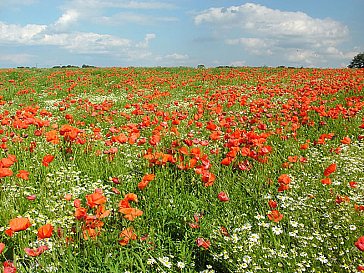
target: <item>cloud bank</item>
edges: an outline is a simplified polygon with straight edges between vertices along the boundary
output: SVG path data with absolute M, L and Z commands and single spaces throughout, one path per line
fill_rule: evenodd
M 283 57 L 284 60 L 293 63 L 311 66 L 324 64 L 328 58 L 333 59 L 346 59 L 354 54 L 351 52 L 344 52 L 339 49 L 340 44 L 344 41 L 348 39 L 349 35 L 348 27 L 339 22 L 329 18 L 314 18 L 302 12 L 283 11 L 266 7 L 258 4 L 250 3 L 243 4 L 245 5 L 216 8 L 212 8 L 202 11 L 194 17 L 194 21 L 197 26 L 202 25 L 209 25 L 213 27 L 218 34 L 220 39 L 227 45 L 242 47 L 248 54 L 266 56 L 278 55 Z

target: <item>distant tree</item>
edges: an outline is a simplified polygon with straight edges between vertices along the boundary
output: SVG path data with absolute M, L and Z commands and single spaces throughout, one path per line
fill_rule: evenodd
M 83 63 L 82 68 L 95 68 L 95 66 L 91 65 L 84 64 Z
M 204 69 L 205 67 L 205 65 L 204 64 L 201 64 L 197 65 L 197 68 L 200 69 Z
M 348 68 L 364 68 L 364 53 L 360 53 L 358 54 L 353 58 L 351 62 L 348 66 Z

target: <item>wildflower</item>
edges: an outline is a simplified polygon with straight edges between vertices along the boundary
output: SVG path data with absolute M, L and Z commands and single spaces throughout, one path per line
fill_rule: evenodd
M 156 260 L 152 257 L 153 258 L 149 258 L 147 261 L 147 264 L 152 265 L 156 263 Z
M 272 231 L 275 235 L 279 235 L 283 233 L 283 232 L 282 228 L 275 226 L 272 227 Z
M 16 269 L 17 270 L 13 262 L 9 261 L 5 261 L 3 264 L 3 273 L 16 273 Z
M 86 195 L 87 203 L 87 204 L 90 208 L 94 208 L 95 206 L 100 205 L 106 203 L 107 199 L 106 198 L 103 194 L 102 192 L 95 190 L 95 192 L 89 195 Z
M 181 269 L 185 268 L 185 263 L 184 263 L 180 261 L 178 262 L 177 263 L 177 267 Z
M 221 191 L 218 195 L 218 197 L 217 195 L 218 199 L 222 202 L 226 202 L 229 201 L 229 198 L 225 192 Z
M 290 177 L 286 174 L 283 174 L 278 177 L 278 182 L 279 186 L 278 191 L 279 192 L 285 191 L 289 189 L 289 185 L 291 181 Z
M 25 230 L 31 226 L 30 220 L 28 218 L 20 217 L 21 218 L 17 218 L 11 219 L 9 223 L 10 227 L 9 229 L 5 231 L 6 234 L 10 236 L 12 236 L 14 232 L 22 231 Z
M 331 179 L 328 177 L 326 177 L 322 179 L 321 182 L 323 185 L 331 185 L 332 183 Z
M 336 171 L 337 165 L 334 163 L 330 165 L 324 170 L 324 176 L 327 177 L 331 174 Z
M 361 236 L 354 244 L 360 251 L 364 251 L 364 236 Z
M 130 227 L 125 229 L 120 233 L 119 237 L 122 238 L 119 242 L 120 245 L 124 246 L 128 244 L 130 240 L 135 240 L 137 239 L 137 235 L 134 232 L 132 227 Z
M 51 143 L 54 144 L 58 144 L 59 142 L 59 138 L 56 130 L 52 130 L 50 131 L 45 133 L 46 139 L 46 141 Z
M 147 174 L 143 176 L 142 181 L 138 183 L 138 188 L 141 190 L 143 190 L 149 183 L 151 181 L 155 178 L 155 175 L 153 174 Z
M 273 200 L 269 200 L 268 203 L 268 204 L 271 209 L 275 209 L 277 206 L 277 202 Z
M 64 198 L 66 201 L 70 201 L 72 199 L 72 195 L 70 194 L 65 194 Z
M 50 238 L 52 235 L 53 230 L 53 226 L 51 224 L 47 224 L 42 226 L 38 229 L 37 237 L 38 235 L 38 239 Z
M 25 196 L 27 197 L 25 198 L 31 201 L 34 201 L 36 199 L 36 195 L 34 194 L 32 195 Z
M 5 247 L 5 244 L 4 243 L 0 243 L 0 255 L 2 253 Z
M 356 226 L 355 225 L 351 225 L 350 224 L 349 229 L 352 231 L 356 230 Z
M 50 163 L 54 160 L 54 156 L 52 155 L 45 155 L 43 158 L 42 162 L 43 166 L 48 167 Z
M 19 170 L 17 175 L 16 175 L 17 177 L 22 179 L 25 180 L 29 180 L 29 172 L 25 170 Z
M 279 176 L 278 179 L 278 183 L 281 184 L 285 184 L 285 185 L 289 184 L 291 180 L 289 176 L 287 174 L 283 174 Z
M 351 143 L 351 139 L 348 137 L 344 137 L 340 142 L 343 144 L 349 145 Z
M 260 236 L 258 234 L 254 233 L 250 235 L 252 236 L 249 237 L 249 241 L 253 243 L 257 243 L 260 238 Z
M 161 257 L 157 259 L 161 262 L 161 264 L 168 268 L 171 268 L 172 267 L 172 263 L 169 261 L 169 257 L 163 257 L 161 258 Z
M 83 219 L 85 219 L 87 216 L 87 209 L 82 207 L 76 207 L 75 214 L 74 214 L 76 219 L 78 220 Z
M 196 239 L 196 243 L 198 247 L 204 247 L 202 248 L 207 249 L 209 248 L 211 243 L 210 242 L 209 240 L 204 240 L 206 239 L 200 237 Z
M 35 257 L 40 255 L 45 251 L 49 249 L 48 247 L 44 245 L 45 246 L 41 246 L 35 249 L 25 248 L 24 250 L 27 254 L 28 255 L 32 257 Z
M 0 167 L 0 178 L 3 178 L 8 176 L 12 176 L 13 174 L 12 170 L 8 168 L 6 168 Z
M 248 264 L 252 261 L 252 258 L 250 256 L 246 255 L 243 257 L 243 261 Z
M 271 212 L 267 214 L 267 215 L 269 219 L 270 220 L 274 222 L 278 222 L 282 220 L 283 216 L 283 214 L 282 214 L 277 210 L 272 210 Z
M 137 217 L 142 216 L 144 212 L 136 208 L 120 208 L 119 211 L 120 213 L 124 214 L 124 218 L 129 220 L 132 221 Z
M 328 259 L 323 255 L 321 255 L 316 259 L 318 260 L 322 263 L 326 263 L 324 264 L 328 263 Z

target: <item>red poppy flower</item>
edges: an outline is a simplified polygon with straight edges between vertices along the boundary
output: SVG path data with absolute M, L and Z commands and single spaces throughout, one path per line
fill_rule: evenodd
M 267 215 L 269 219 L 270 220 L 274 222 L 278 222 L 282 220 L 283 216 L 283 214 L 282 214 L 277 210 L 272 210 L 271 212 L 267 214 Z
M 17 175 L 16 175 L 17 177 L 22 179 L 25 180 L 29 180 L 29 172 L 25 170 L 19 170 Z
M 3 178 L 8 176 L 12 176 L 13 174 L 12 170 L 8 168 L 0 168 L 0 178 Z
M 327 177 L 331 174 L 335 172 L 337 167 L 338 166 L 334 163 L 330 165 L 324 170 L 324 176 Z
M 321 182 L 322 184 L 327 185 L 328 185 L 332 184 L 332 182 L 330 178 L 328 177 L 326 177 L 322 179 Z
M 15 218 L 10 220 L 9 224 L 12 231 L 16 232 L 25 230 L 31 226 L 30 220 L 28 218 L 24 218 L 22 217 L 20 218 Z
M 76 207 L 75 214 L 74 214 L 76 219 L 80 220 L 81 219 L 85 219 L 87 216 L 87 209 L 82 207 Z
M 9 261 L 5 261 L 3 264 L 3 268 L 4 266 L 3 271 L 4 269 L 3 273 L 16 273 L 16 268 L 13 262 Z
M 230 157 L 225 157 L 221 162 L 221 164 L 227 166 L 231 164 L 232 160 Z
M 149 184 L 149 182 L 153 180 L 155 176 L 154 174 L 147 174 L 143 176 L 142 181 L 138 183 L 138 187 L 141 191 L 142 190 Z
M 0 255 L 2 253 L 5 247 L 5 244 L 4 243 L 0 243 Z
M 36 199 L 36 195 L 34 194 L 32 195 L 30 195 L 26 196 L 26 200 L 27 199 L 30 201 L 34 201 Z
M 130 227 L 125 229 L 120 233 L 119 237 L 122 238 L 119 242 L 120 245 L 124 246 L 128 244 L 130 240 L 135 240 L 137 239 L 137 235 L 134 232 L 132 227 Z
M 117 188 L 113 187 L 111 190 L 116 194 L 120 194 L 121 193 Z
M 120 208 L 119 211 L 120 213 L 124 214 L 124 218 L 130 220 L 130 221 L 134 221 L 135 218 L 143 215 L 143 211 L 140 210 L 136 208 Z
M 72 195 L 70 194 L 66 194 L 65 193 L 64 198 L 66 201 L 70 201 L 72 199 Z
M 289 176 L 287 174 L 283 174 L 279 176 L 278 179 L 278 183 L 282 185 L 282 184 L 287 185 L 289 184 L 291 180 Z
M 51 224 L 47 224 L 42 226 L 38 229 L 37 237 L 38 235 L 38 239 L 50 238 L 52 235 L 53 230 L 53 226 Z
M 277 202 L 273 200 L 269 200 L 268 203 L 268 204 L 271 209 L 275 209 L 277 206 Z
M 129 202 L 132 201 L 137 203 L 138 201 L 137 195 L 133 193 L 129 193 L 125 195 L 124 199 Z
M 190 227 L 190 228 L 195 229 L 201 228 L 199 227 L 201 226 L 197 223 L 189 222 L 191 223 L 188 223 Z
M 229 198 L 226 193 L 222 191 L 222 192 L 219 193 L 217 197 L 218 197 L 218 198 L 221 202 L 225 202 L 229 201 Z
M 220 228 L 220 232 L 223 236 L 228 237 L 230 237 L 230 235 L 226 227 L 222 226 Z
M 45 155 L 43 158 L 42 162 L 43 166 L 48 167 L 50 163 L 54 160 L 54 156 L 52 155 Z
M 107 199 L 106 198 L 102 193 L 98 192 L 95 192 L 89 195 L 86 195 L 87 204 L 90 208 L 94 208 L 95 206 L 100 205 L 106 203 Z
M 364 236 L 359 237 L 358 239 L 354 244 L 360 251 L 364 251 Z
M 46 141 L 51 143 L 54 144 L 58 144 L 59 142 L 59 138 L 56 130 L 52 130 L 50 131 L 45 133 L 46 139 Z
M 44 245 L 45 246 L 41 246 L 35 249 L 25 248 L 24 250 L 27 254 L 28 255 L 32 257 L 35 257 L 40 255 L 45 251 L 49 249 L 48 247 Z
M 200 237 L 196 239 L 196 243 L 198 247 L 201 247 L 207 250 L 210 246 L 211 244 L 209 240 L 208 239 L 200 238 Z
M 290 189 L 289 185 L 283 184 L 281 184 L 278 189 L 278 192 L 282 192 Z
M 2 158 L 0 161 L 0 167 L 7 168 L 11 167 L 16 161 L 16 158 L 9 157 L 7 158 Z
M 343 144 L 349 145 L 351 143 L 351 139 L 348 137 L 344 137 L 340 142 Z

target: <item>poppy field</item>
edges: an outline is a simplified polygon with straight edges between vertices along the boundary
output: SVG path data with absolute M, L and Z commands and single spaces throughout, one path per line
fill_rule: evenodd
M 228 68 L 195 69 L 191 68 L 136 68 L 0 69 L 0 261 L 3 272 L 352 272 L 364 272 L 364 69 Z

